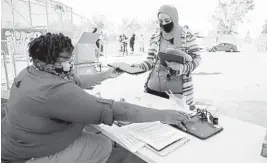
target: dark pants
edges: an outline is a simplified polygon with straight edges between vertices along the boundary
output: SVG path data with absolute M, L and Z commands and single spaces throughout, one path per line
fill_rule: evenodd
M 102 44 L 101 45 L 101 48 L 100 49 L 102 53 L 104 50 L 104 48 Z
M 140 47 L 140 52 L 144 52 L 144 46 L 142 44 Z
M 151 94 L 154 95 L 168 99 L 169 99 L 169 95 L 165 92 L 156 91 L 151 89 L 147 87 L 146 90 L 146 92 Z
M 131 51 L 134 52 L 134 44 L 130 44 Z
M 128 53 L 127 43 L 123 43 L 123 55 L 125 54 L 129 54 Z

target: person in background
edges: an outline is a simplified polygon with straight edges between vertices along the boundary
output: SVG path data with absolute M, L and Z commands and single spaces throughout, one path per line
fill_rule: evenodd
M 96 33 L 98 29 L 96 28 L 94 28 L 92 32 L 92 33 Z
M 123 34 L 123 55 L 128 55 L 128 38 L 126 34 Z
M 123 52 L 123 35 L 119 35 L 119 39 L 120 51 L 122 55 Z
M 144 52 L 144 36 L 141 34 L 139 41 L 140 43 L 140 52 Z
M 96 44 L 97 50 L 97 54 L 96 52 L 97 56 L 95 57 L 100 58 L 98 57 L 103 56 L 103 48 L 104 50 L 103 43 L 103 39 L 102 34 L 98 40 L 97 38 Z
M 194 102 L 193 91 L 192 73 L 199 65 L 201 61 L 201 57 L 199 53 L 199 48 L 196 42 L 195 36 L 189 31 L 185 31 L 183 27 L 179 25 L 179 21 L 177 9 L 173 6 L 169 5 L 164 5 L 159 8 L 157 16 L 160 23 L 160 30 L 158 31 L 151 37 L 149 50 L 147 60 L 139 64 L 131 65 L 139 67 L 146 71 L 152 70 L 145 84 L 145 91 L 152 94 L 160 96 L 166 98 L 170 98 L 167 92 L 172 91 L 179 99 L 183 99 L 188 105 L 192 105 Z M 158 56 L 158 52 L 170 53 L 189 58 L 186 63 L 182 64 L 177 62 L 162 62 Z
M 144 122 L 161 121 L 168 124 L 174 124 L 182 127 L 188 121 L 189 116 L 182 112 L 175 110 L 158 110 L 117 101 L 95 97 L 87 93 L 83 90 L 106 79 L 115 77 L 119 75 L 115 68 L 104 72 L 92 75 L 80 76 L 76 76 L 73 72 L 73 66 L 71 61 L 72 53 L 74 48 L 70 39 L 62 34 L 56 34 L 46 33 L 30 42 L 28 51 L 34 65 L 29 66 L 20 72 L 12 85 L 9 99 L 7 103 L 7 111 L 2 123 L 1 159 L 2 163 L 9 163 L 13 162 L 20 163 L 79 163 L 83 162 L 90 163 L 102 163 L 106 162 L 112 150 L 112 145 L 109 139 L 105 137 L 91 133 L 84 133 L 83 130 L 87 124 L 101 124 L 112 125 L 114 121 L 125 121 L 137 123 Z
M 130 43 L 131 53 L 132 55 L 134 53 L 135 39 L 135 35 L 134 33 L 130 39 Z
M 103 31 L 101 31 L 100 40 L 100 50 L 101 54 L 99 55 L 103 56 L 104 52 L 104 41 L 105 43 L 104 38 L 105 38 L 104 35 Z

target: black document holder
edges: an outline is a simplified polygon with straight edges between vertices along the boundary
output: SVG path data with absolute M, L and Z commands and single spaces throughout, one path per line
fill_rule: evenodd
M 165 61 L 172 62 L 176 62 L 181 64 L 185 64 L 186 62 L 186 61 L 185 57 L 179 56 L 179 55 L 164 53 L 163 52 L 159 52 L 158 55 L 160 59 L 161 63 L 161 64 L 166 65 Z
M 124 63 L 111 63 L 109 64 L 108 65 L 108 66 L 117 68 L 122 71 L 130 74 L 139 74 L 144 72 L 146 71 L 138 67 L 131 67 L 131 65 Z
M 217 134 L 223 130 L 223 127 L 217 127 L 213 126 L 213 124 L 207 121 L 203 120 L 202 120 L 196 116 L 192 118 L 192 122 L 189 122 L 186 126 L 187 131 L 184 131 L 178 127 L 174 125 L 170 125 L 180 130 L 196 137 L 203 140 L 207 139 Z

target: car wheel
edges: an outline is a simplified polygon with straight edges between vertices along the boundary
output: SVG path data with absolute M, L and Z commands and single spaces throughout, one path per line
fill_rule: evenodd
M 233 52 L 235 51 L 234 48 L 229 48 L 231 49 L 228 51 Z
M 214 48 L 213 47 L 211 51 L 213 52 L 216 52 L 216 49 Z

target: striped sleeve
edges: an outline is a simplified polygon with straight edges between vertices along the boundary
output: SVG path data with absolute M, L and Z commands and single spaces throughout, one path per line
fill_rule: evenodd
M 153 35 L 150 41 L 150 44 L 148 50 L 148 55 L 146 61 L 142 62 L 143 63 L 138 64 L 139 67 L 144 70 L 147 71 L 151 70 L 156 59 L 156 55 L 158 47 L 159 46 L 157 41 L 155 41 L 155 35 Z
M 188 50 L 188 54 L 192 57 L 192 61 L 191 62 L 187 62 L 184 66 L 183 70 L 183 74 L 188 74 L 194 71 L 199 65 L 201 61 L 202 60 L 200 55 L 199 52 L 199 48 L 196 42 L 196 37 L 194 35 L 190 34 L 188 34 L 188 36 L 186 38 L 186 47 Z

